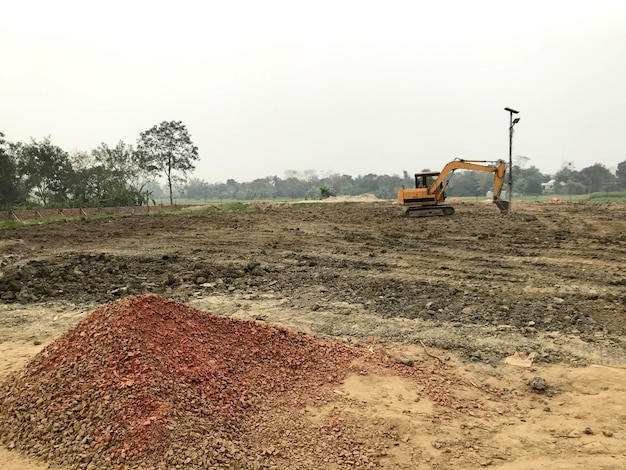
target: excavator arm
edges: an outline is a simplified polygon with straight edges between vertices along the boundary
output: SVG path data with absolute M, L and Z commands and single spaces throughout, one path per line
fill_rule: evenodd
M 503 207 L 508 204 L 500 199 L 500 195 L 504 182 L 506 170 L 506 163 L 502 160 L 497 161 L 495 166 L 487 165 L 483 165 L 480 163 L 489 163 L 484 160 L 473 160 L 455 159 L 444 166 L 437 179 L 432 184 L 428 190 L 429 193 L 434 194 L 437 200 L 443 200 L 443 194 L 450 180 L 449 176 L 457 169 L 468 170 L 494 173 L 494 201 L 503 212 Z

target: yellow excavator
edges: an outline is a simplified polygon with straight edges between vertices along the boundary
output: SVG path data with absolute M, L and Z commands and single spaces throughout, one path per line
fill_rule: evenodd
M 492 163 L 484 160 L 466 160 L 458 158 L 446 164 L 440 172 L 420 172 L 415 174 L 415 188 L 398 190 L 398 204 L 407 206 L 406 215 L 425 216 L 441 215 L 446 216 L 453 215 L 455 211 L 454 207 L 445 203 L 446 196 L 445 191 L 455 170 L 468 170 L 494 173 L 494 182 L 493 201 L 503 214 L 508 211 L 508 202 L 499 198 L 504 183 L 506 168 L 506 163 L 502 159 Z

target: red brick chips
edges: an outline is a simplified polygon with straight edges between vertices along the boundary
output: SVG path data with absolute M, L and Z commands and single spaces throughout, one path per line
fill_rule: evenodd
M 21 371 L 6 378 L 0 386 L 0 434 L 3 444 L 49 462 L 71 468 L 266 468 L 274 465 L 284 468 L 313 468 L 329 461 L 340 466 L 336 438 L 316 446 L 308 446 L 306 430 L 316 429 L 300 412 L 306 404 L 335 388 L 348 373 L 369 370 L 393 372 L 413 377 L 419 386 L 439 404 L 450 405 L 455 401 L 441 388 L 441 382 L 452 383 L 455 379 L 434 360 L 410 367 L 397 363 L 381 354 L 257 323 L 216 316 L 155 295 L 128 297 L 101 307 L 42 351 Z M 279 408 L 286 414 L 284 424 L 274 426 L 267 420 Z M 363 462 L 375 462 L 375 450 L 369 449 Z M 278 451 L 284 438 L 284 447 L 293 449 L 293 456 Z M 268 450 L 268 440 L 277 440 L 274 450 Z

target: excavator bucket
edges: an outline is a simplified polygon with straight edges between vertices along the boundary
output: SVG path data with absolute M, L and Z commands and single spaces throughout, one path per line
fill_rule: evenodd
M 504 214 L 508 213 L 509 203 L 510 202 L 500 199 L 495 199 L 494 202 L 496 205 L 500 210 L 502 214 Z

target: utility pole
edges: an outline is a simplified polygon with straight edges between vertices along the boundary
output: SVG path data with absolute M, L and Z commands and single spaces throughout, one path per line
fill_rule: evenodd
M 509 166 L 508 189 L 508 200 L 507 215 L 511 214 L 513 184 L 512 171 L 513 173 L 512 152 L 513 132 L 513 128 L 520 120 L 520 118 L 513 119 L 513 114 L 517 114 L 520 112 L 508 107 L 507 107 L 503 109 L 508 112 L 509 112 L 510 116 L 509 131 Z

